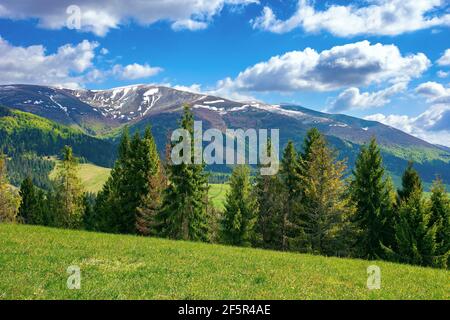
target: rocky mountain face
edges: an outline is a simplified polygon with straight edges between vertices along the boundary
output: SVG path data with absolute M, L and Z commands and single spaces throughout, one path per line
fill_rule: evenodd
M 327 136 L 329 141 L 338 151 L 342 157 L 346 157 L 352 166 L 361 145 L 368 142 L 372 136 L 376 137 L 382 147 L 388 169 L 398 176 L 409 159 L 414 160 L 426 180 L 432 180 L 437 173 L 450 183 L 450 153 L 448 149 L 433 145 L 393 128 L 374 121 L 368 121 L 348 116 L 322 113 L 299 106 L 289 105 L 273 105 L 256 102 L 243 103 L 212 96 L 176 90 L 168 87 L 149 85 L 136 85 L 105 90 L 74 90 L 41 86 L 25 85 L 0 85 L 0 104 L 13 108 L 32 113 L 69 126 L 78 127 L 91 135 L 100 135 L 109 133 L 124 125 L 130 126 L 131 131 L 142 131 L 147 124 L 151 124 L 159 147 L 163 151 L 169 132 L 175 128 L 184 104 L 191 106 L 196 119 L 203 121 L 205 129 L 212 127 L 223 130 L 227 128 L 280 129 L 281 147 L 291 139 L 300 147 L 306 131 L 315 126 Z

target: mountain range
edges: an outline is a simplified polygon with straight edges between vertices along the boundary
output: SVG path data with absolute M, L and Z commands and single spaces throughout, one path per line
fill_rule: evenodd
M 77 90 L 44 86 L 16 84 L 0 86 L 0 105 L 42 117 L 92 138 L 97 142 L 104 141 L 108 145 L 116 143 L 123 127 L 127 125 L 131 132 L 142 131 L 150 123 L 159 148 L 162 153 L 170 132 L 177 127 L 183 105 L 187 104 L 191 107 L 197 120 L 202 120 L 205 129 L 214 127 L 223 130 L 230 128 L 280 129 L 280 145 L 284 146 L 291 139 L 300 148 L 307 130 L 315 126 L 325 135 L 330 143 L 338 151 L 340 158 L 347 158 L 349 166 L 353 165 L 361 146 L 375 136 L 381 147 L 387 168 L 395 176 L 400 176 L 408 161 L 412 160 L 425 181 L 431 182 L 438 174 L 446 183 L 450 183 L 450 152 L 449 148 L 431 144 L 398 130 L 375 121 L 369 121 L 340 114 L 330 114 L 316 111 L 297 105 L 283 104 L 275 105 L 254 101 L 245 103 L 233 101 L 219 97 L 177 90 L 169 87 L 150 85 L 136 85 L 103 90 Z M 91 161 L 92 155 L 85 152 L 82 156 Z M 110 158 L 114 159 L 115 153 L 111 152 Z M 108 146 L 103 150 L 111 150 Z

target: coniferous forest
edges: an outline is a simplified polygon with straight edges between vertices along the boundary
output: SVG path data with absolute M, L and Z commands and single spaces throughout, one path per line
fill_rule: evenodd
M 425 195 L 421 179 L 411 162 L 405 169 L 401 186 L 397 191 L 383 165 L 383 160 L 375 138 L 361 149 L 353 171 L 347 176 L 347 161 L 338 159 L 338 152 L 329 146 L 324 136 L 315 128 L 308 132 L 301 150 L 297 150 L 291 141 L 284 149 L 278 174 L 270 176 L 254 175 L 247 165 L 239 165 L 235 167 L 229 180 L 230 187 L 223 212 L 219 212 L 208 200 L 209 179 L 204 164 L 172 164 L 167 158 L 161 160 L 150 127 L 141 136 L 137 133 L 131 136 L 125 129 L 120 143 L 117 160 L 106 183 L 98 194 L 86 193 L 77 173 L 80 160 L 75 157 L 70 146 L 63 147 L 57 175 L 51 182 L 46 175 L 37 180 L 30 177 L 8 177 L 7 166 L 24 165 L 37 166 L 25 158 L 11 162 L 4 156 L 0 157 L 0 221 L 55 227 L 196 241 L 222 243 L 228 245 L 307 253 L 330 256 L 377 259 L 438 268 L 448 268 L 450 263 L 450 200 L 442 182 L 437 176 L 429 196 Z M 193 136 L 193 115 L 187 106 L 179 124 Z M 39 171 L 48 172 L 53 168 L 43 160 L 38 165 Z M 20 189 L 16 190 L 10 186 L 8 179 L 21 179 Z M 168 143 L 166 152 L 167 156 L 173 146 Z

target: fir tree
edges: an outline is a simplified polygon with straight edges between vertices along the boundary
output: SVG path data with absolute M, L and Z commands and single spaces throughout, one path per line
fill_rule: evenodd
M 281 161 L 280 176 L 281 179 L 286 191 L 286 201 L 281 222 L 282 244 L 282 250 L 293 249 L 297 248 L 298 238 L 302 236 L 302 231 L 300 227 L 299 214 L 300 210 L 301 192 L 300 166 L 297 152 L 292 141 L 289 141 L 283 153 L 283 157 Z
M 230 189 L 226 196 L 225 209 L 222 225 L 222 239 L 224 243 L 239 246 L 250 246 L 255 236 L 255 226 L 257 209 L 255 200 L 253 196 L 252 188 L 250 180 L 250 170 L 247 166 L 239 165 L 233 171 L 230 180 Z
M 395 227 L 395 232 L 397 243 L 397 256 L 399 261 L 404 263 L 428 266 L 433 266 L 437 265 L 436 260 L 436 226 L 429 227 L 430 215 L 427 213 L 429 209 L 421 191 L 419 187 L 412 190 L 407 199 L 402 201 L 399 208 L 399 214 L 398 221 Z
M 436 262 L 440 267 L 448 268 L 450 264 L 449 262 L 450 252 L 450 201 L 444 185 L 441 179 L 436 179 L 433 184 L 431 191 L 432 192 L 430 200 L 431 202 L 431 214 L 429 223 L 429 227 L 436 227 L 436 253 L 438 257 Z
M 303 153 L 300 154 L 300 160 L 310 160 L 312 146 L 316 143 L 315 142 L 322 139 L 322 135 L 318 129 L 317 128 L 313 128 L 308 131 L 304 140 L 303 149 Z
M 168 181 L 168 185 L 164 192 L 162 208 L 158 216 L 162 226 L 162 234 L 170 238 L 187 240 L 204 241 L 208 241 L 208 215 L 207 211 L 208 195 L 208 177 L 204 170 L 205 164 L 194 164 L 194 154 L 193 150 L 194 136 L 194 118 L 188 106 L 185 106 L 183 115 L 180 124 L 180 128 L 187 130 L 191 138 L 191 162 L 187 164 L 184 160 L 181 164 L 175 164 L 168 162 L 167 169 Z
M 304 171 L 301 178 L 303 189 L 302 224 L 302 228 L 305 234 L 305 246 L 303 250 L 314 253 L 330 255 L 346 255 L 348 250 L 346 240 L 343 236 L 348 227 L 348 223 L 349 217 L 354 213 L 354 208 L 346 192 L 346 187 L 343 181 L 343 176 L 346 169 L 345 162 L 336 160 L 335 152 L 328 147 L 324 137 L 321 135 L 316 137 L 309 146 L 309 152 L 304 167 Z
M 389 180 L 385 178 L 385 170 L 383 166 L 381 154 L 375 139 L 372 139 L 369 146 L 363 146 L 356 162 L 350 189 L 352 198 L 356 205 L 357 210 L 354 221 L 359 229 L 358 243 L 359 251 L 359 255 L 366 258 L 372 258 L 383 257 L 386 253 L 386 249 L 392 248 L 395 244 L 394 233 L 394 228 L 395 220 L 393 208 L 394 203 L 392 186 Z
M 82 227 L 82 219 L 84 211 L 83 201 L 84 193 L 81 181 L 78 175 L 78 161 L 74 156 L 71 147 L 67 146 L 63 149 L 63 157 L 58 169 L 58 173 L 54 182 L 56 195 L 55 202 L 56 222 L 57 226 L 76 229 Z
M 0 156 L 0 222 L 15 222 L 20 200 L 20 198 L 9 184 L 8 178 L 7 177 L 6 160 L 2 153 Z
M 40 207 L 37 190 L 30 176 L 26 177 L 21 184 L 19 193 L 21 198 L 20 206 L 18 212 L 18 218 L 21 223 L 30 224 L 38 224 L 38 221 L 41 214 L 40 211 Z
M 421 193 L 423 190 L 422 182 L 418 173 L 413 167 L 413 162 L 410 161 L 402 177 L 402 189 L 398 190 L 399 202 L 403 201 L 407 201 L 409 197 L 414 191 L 419 190 Z

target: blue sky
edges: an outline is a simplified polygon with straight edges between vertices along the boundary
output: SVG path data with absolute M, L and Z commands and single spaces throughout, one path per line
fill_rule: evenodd
M 100 89 L 139 83 L 155 83 L 242 100 L 257 99 L 269 103 L 290 102 L 321 111 L 341 113 L 378 120 L 435 143 L 450 144 L 450 26 L 450 5 L 448 0 L 371 0 L 363 1 L 251 0 L 117 1 L 82 0 L 76 1 L 26 1 L 0 0 L 0 83 L 31 83 Z

